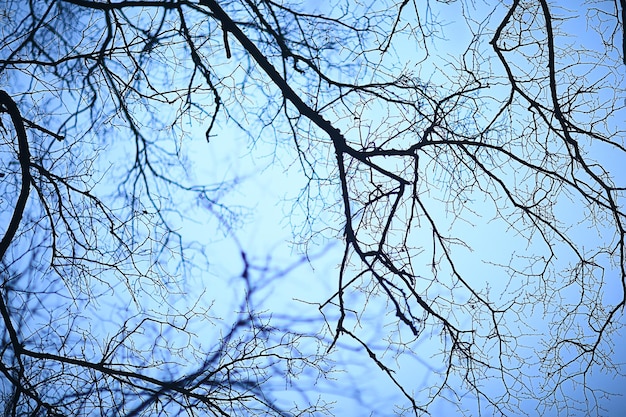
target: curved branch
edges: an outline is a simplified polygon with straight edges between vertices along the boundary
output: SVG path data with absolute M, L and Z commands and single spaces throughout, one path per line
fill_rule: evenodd
M 19 152 L 18 158 L 21 169 L 22 182 L 19 196 L 10 221 L 6 231 L 0 243 L 0 259 L 3 259 L 6 252 L 17 231 L 24 212 L 30 189 L 30 182 L 31 178 L 29 170 L 30 158 L 30 152 L 24 124 L 19 110 L 16 104 L 7 92 L 0 90 L 0 107 L 0 111 L 9 113 L 17 135 Z
M 0 90 L 0 112 L 7 112 L 11 118 L 12 123 L 16 132 L 18 141 L 18 159 L 21 169 L 21 175 L 22 179 L 20 192 L 16 203 L 7 229 L 0 243 L 0 260 L 2 260 L 12 241 L 15 236 L 24 213 L 30 190 L 30 186 L 31 178 L 29 169 L 30 159 L 30 152 L 24 124 L 21 114 L 16 104 L 9 94 L 3 90 Z M 20 357 L 23 347 L 18 339 L 17 332 L 11 320 L 9 310 L 2 295 L 0 295 L 0 313 L 4 322 L 19 365 L 19 377 L 22 378 L 23 368 L 23 364 Z M 19 395 L 24 391 L 18 387 L 16 395 Z M 32 396 L 28 392 L 27 395 Z

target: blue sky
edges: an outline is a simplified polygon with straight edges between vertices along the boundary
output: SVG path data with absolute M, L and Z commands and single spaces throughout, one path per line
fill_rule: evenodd
M 496 212 L 480 192 L 471 194 L 463 209 L 481 213 L 469 222 L 458 218 L 455 212 L 437 203 L 446 193 L 445 177 L 442 173 L 441 190 L 427 190 L 434 211 L 442 214 L 436 219 L 442 227 L 453 230 L 465 239 L 469 247 L 461 256 L 460 266 L 475 280 L 475 286 L 485 289 L 491 297 L 507 299 L 511 294 L 523 294 L 524 280 L 510 282 L 504 279 L 503 270 L 493 264 L 506 264 L 512 256 L 521 255 L 521 259 L 536 253 L 546 253 L 539 239 L 528 242 L 527 237 L 494 218 Z M 229 166 L 246 174 L 256 171 L 236 194 L 247 202 L 253 202 L 254 213 L 245 229 L 237 233 L 239 241 L 253 253 L 259 247 L 259 257 L 265 256 L 267 248 L 272 248 L 273 260 L 297 256 L 301 253 L 292 244 L 291 227 L 284 214 L 290 211 L 290 200 L 301 186 L 302 180 L 288 163 L 279 158 L 266 157 L 267 164 L 255 155 L 272 155 L 272 145 L 256 144 L 250 157 L 245 150 L 239 159 L 232 159 Z M 324 300 L 332 291 L 343 244 L 332 238 L 332 234 L 313 247 L 313 254 L 318 250 L 323 255 L 278 281 L 266 302 L 274 309 L 284 307 L 287 312 L 302 309 L 315 316 L 317 310 L 297 300 L 314 301 Z M 416 67 L 415 72 L 437 83 L 445 76 L 447 66 L 441 62 L 456 61 L 466 45 L 460 40 L 469 40 L 469 30 L 464 21 L 451 16 L 461 16 L 460 1 L 438 15 L 446 24 L 441 35 L 448 40 L 441 41 L 433 59 Z M 417 343 L 415 354 L 402 356 L 396 360 L 394 370 L 414 388 L 429 386 L 433 364 L 432 357 L 437 351 L 437 334 Z M 585 223 L 585 212 L 580 210 L 576 199 L 561 201 L 556 211 L 559 221 L 572 224 L 570 231 L 575 238 L 586 242 L 582 245 L 590 250 L 612 232 Z M 367 378 L 355 378 L 366 393 L 370 390 L 373 395 L 364 394 L 364 398 L 382 398 L 372 415 L 388 415 L 389 409 L 380 406 L 380 402 L 389 404 L 388 396 L 398 395 L 389 386 L 387 378 L 374 366 L 366 366 L 367 356 L 361 350 L 360 358 L 349 350 L 351 359 L 363 364 Z M 385 319 L 385 303 L 373 302 L 367 307 L 373 311 L 362 318 L 366 334 L 374 340 L 389 332 L 389 323 Z M 545 319 L 550 319 L 539 311 L 519 316 L 524 322 L 510 324 L 512 333 L 533 330 L 539 336 L 528 339 L 541 344 L 541 334 L 548 336 L 552 327 Z M 623 157 L 602 146 L 591 146 L 591 151 L 616 181 L 623 177 Z M 599 44 L 597 34 L 574 19 L 563 30 L 570 35 L 580 36 L 580 43 L 593 51 Z M 620 285 L 618 271 L 606 264 L 604 298 L 610 304 L 619 301 Z M 593 373 L 590 379 L 607 389 L 619 393 L 626 382 L 623 377 Z M 538 399 L 530 398 L 521 402 L 520 408 L 535 416 L 536 407 L 542 415 L 557 415 L 558 410 Z M 453 408 L 454 402 L 469 410 L 475 409 L 475 399 L 470 395 L 458 399 L 448 391 L 449 405 L 444 401 L 438 402 L 432 410 Z M 413 45 L 401 43 L 401 39 L 394 44 L 400 57 L 410 63 L 419 61 L 423 58 Z M 606 415 L 616 415 L 624 409 L 624 400 L 617 398 L 609 400 L 598 397 L 599 404 L 608 410 Z M 568 293 L 574 301 L 580 294 L 577 286 L 559 292 L 549 303 L 568 303 Z M 619 333 L 609 343 L 616 342 L 613 350 L 616 362 L 626 362 L 626 355 L 619 345 L 624 335 Z M 567 249 L 560 247 L 557 254 L 557 267 L 568 268 Z M 574 397 L 583 398 L 588 393 L 575 386 L 566 384 L 564 394 L 573 393 Z M 507 95 L 505 86 L 493 89 L 494 104 Z M 493 26 L 507 9 L 503 7 L 495 10 L 490 21 Z M 339 406 L 340 415 L 350 415 L 351 405 Z M 486 388 L 497 393 L 500 389 L 496 382 Z M 568 410 L 568 415 L 585 415 L 585 411 Z M 493 65 L 498 72 L 497 62 L 485 60 L 481 65 Z M 530 378 L 529 382 L 537 387 L 541 385 L 541 380 Z M 620 126 L 619 115 L 608 127 Z M 530 355 L 532 351 L 519 345 L 520 351 Z M 486 15 L 492 11 L 487 6 L 479 10 Z M 471 15 L 480 23 L 483 18 L 479 13 Z M 514 172 L 510 172 L 510 181 L 519 181 Z M 460 318 L 460 322 L 468 323 L 472 317 Z M 623 73 L 623 69 L 615 68 L 617 74 Z M 580 9 L 579 16 L 584 16 L 584 11 Z M 363 415 L 361 410 L 352 415 Z M 238 149 L 247 149 L 244 143 Z M 540 366 L 539 358 L 533 361 Z
M 161 282 L 138 282 L 135 288 L 142 307 L 132 303 L 122 283 L 104 282 L 89 289 L 103 294 L 95 303 L 76 306 L 103 320 L 81 324 L 105 339 L 131 314 L 164 314 L 166 299 L 172 310 L 195 306 L 209 309 L 212 322 L 192 321 L 198 346 L 226 331 L 247 290 L 243 277 L 242 250 L 254 268 L 251 281 L 260 286 L 254 296 L 255 308 L 275 323 L 318 335 L 331 341 L 338 312 L 330 303 L 322 310 L 329 323 L 324 322 L 318 306 L 334 295 L 344 248 L 339 187 L 330 180 L 301 193 L 307 182 L 284 120 L 261 129 L 256 116 L 266 121 L 280 105 L 275 90 L 262 91 L 253 82 L 264 82 L 258 73 L 248 74 L 244 65 L 232 60 L 215 67 L 223 77 L 224 101 L 233 113 L 220 119 L 208 144 L 203 136 L 209 120 L 201 109 L 179 119 L 169 132 L 181 139 L 162 143 L 185 163 L 166 168 L 187 183 L 236 184 L 211 196 L 232 209 L 237 216 L 218 218 L 228 214 L 193 193 L 175 192 L 163 198 L 163 207 L 172 203 L 180 212 L 165 212 L 171 226 L 194 246 L 188 253 L 192 266 L 178 282 L 179 262 L 175 248 L 157 258 Z M 502 357 L 512 374 L 501 376 L 488 367 L 475 371 L 488 395 L 503 396 L 502 406 L 518 407 L 531 415 L 587 415 L 574 407 L 565 413 L 549 403 L 568 395 L 593 404 L 589 391 L 580 391 L 581 375 L 543 398 L 506 398 L 502 384 L 506 383 L 515 391 L 522 383 L 540 392 L 544 382 L 549 392 L 553 381 L 542 377 L 543 359 L 533 352 L 559 328 L 567 335 L 588 334 L 595 321 L 567 312 L 570 304 L 582 312 L 598 298 L 607 306 L 620 302 L 621 282 L 612 256 L 600 252 L 584 275 L 576 276 L 571 250 L 562 241 L 550 248 L 485 178 L 474 185 L 471 165 L 455 164 L 455 153 L 425 152 L 420 160 L 419 196 L 442 234 L 462 238 L 465 244 L 451 245 L 459 272 L 477 293 L 508 311 L 500 317 L 506 323 L 511 350 Z M 390 78 L 404 74 L 408 80 L 423 82 L 426 90 L 440 99 L 457 89 L 461 63 L 498 77 L 477 106 L 470 98 L 448 117 L 459 132 L 468 134 L 494 116 L 509 94 L 502 67 L 488 42 L 510 3 L 472 6 L 459 1 L 419 3 L 419 16 L 443 22 L 423 43 L 419 34 L 397 34 L 392 44 L 392 53 L 376 62 L 376 52 L 350 62 L 351 70 L 332 74 L 346 81 L 365 82 L 374 79 L 374 66 Z M 375 348 L 377 355 L 418 401 L 425 401 L 440 381 L 446 362 L 440 351 L 449 342 L 432 322 L 422 326 L 416 341 L 405 327 L 398 326 L 392 305 L 364 277 L 347 296 L 349 328 Z M 577 17 L 562 27 L 573 50 L 583 45 L 591 51 L 587 62 L 578 62 L 571 75 L 605 84 L 601 92 L 580 105 L 577 123 L 616 133 L 615 140 L 624 142 L 624 67 L 614 67 L 616 51 L 603 58 L 599 34 L 608 32 L 594 3 L 566 13 Z M 407 405 L 400 392 L 354 341 L 342 336 L 330 357 L 338 362 L 331 380 L 303 381 L 309 398 L 322 397 L 335 402 L 336 416 L 389 416 L 400 412 L 393 405 Z M 457 281 L 434 240 L 429 222 L 422 216 L 407 235 L 417 291 L 461 327 L 475 329 L 486 363 L 499 364 L 486 310 L 472 307 L 472 294 Z M 609 222 L 596 223 L 578 194 L 563 191 L 543 176 L 529 174 L 521 164 L 476 151 L 483 163 L 490 163 L 508 186 L 540 205 L 553 196 L 559 197 L 550 215 L 584 252 L 615 240 Z M 328 102 L 324 112 L 353 144 L 404 146 L 423 132 L 419 111 L 346 95 L 346 106 Z M 524 157 L 563 158 L 563 145 L 548 143 L 545 156 L 536 148 L 526 149 L 523 141 L 533 116 L 522 100 L 503 122 L 502 134 L 488 139 L 508 143 Z M 465 391 L 457 373 L 449 381 L 457 390 L 442 389 L 431 409 L 433 415 L 452 415 L 458 408 L 468 415 L 489 414 L 494 410 Z M 302 138 L 321 175 L 332 177 L 335 169 L 330 141 L 311 126 L 300 124 Z M 583 144 L 618 185 L 624 187 L 624 152 L 595 142 Z M 102 153 L 98 162 L 107 179 L 120 179 L 120 155 L 132 155 L 133 143 L 120 142 L 114 150 Z M 370 221 L 374 231 L 381 229 L 371 212 L 361 211 L 356 194 L 374 192 L 367 176 L 354 170 L 353 221 Z M 603 349 L 614 363 L 626 363 L 623 332 L 603 341 Z M 593 371 L 587 381 L 619 393 L 626 384 L 625 378 Z M 584 115 L 589 107 L 610 101 L 616 102 L 614 113 L 604 124 Z M 167 355 L 167 348 L 185 357 L 183 342 L 175 332 L 164 335 L 158 354 Z M 166 124 L 178 108 L 164 106 L 142 120 L 148 126 Z M 541 56 L 535 61 L 510 56 L 518 75 L 540 70 Z M 606 415 L 618 415 L 626 406 L 623 399 L 597 398 L 598 404 L 608 409 Z M 544 87 L 528 81 L 523 87 L 541 103 L 550 102 Z M 389 158 L 379 163 L 394 172 L 410 173 L 403 158 Z M 389 241 L 399 244 L 407 211 L 397 217 Z M 153 74 L 162 84 L 179 82 L 185 71 Z M 329 15 L 328 3 L 306 1 L 307 10 Z M 338 62 L 351 55 L 339 44 L 327 57 Z M 299 396 L 294 386 L 284 383 L 284 404 Z M 517 355 L 526 362 L 525 375 L 516 380 Z M 360 265 L 353 259 L 345 275 L 350 278 L 358 275 Z M 98 193 L 111 193 L 111 180 L 97 185 Z M 577 86 L 564 64 L 559 76 Z M 136 230 L 145 235 L 155 232 L 138 221 Z M 222 55 L 221 36 L 211 60 Z M 106 128 L 107 138 L 119 138 L 115 128 Z M 474 32 L 479 46 L 466 51 Z M 580 281 L 589 285 L 590 294 L 581 295 Z M 242 79 L 250 83 L 243 93 L 236 88 Z M 565 360 L 575 354 L 566 347 L 560 353 Z M 318 349 L 314 344 L 303 344 L 303 351 Z M 543 276 L 538 273 L 545 265 L 551 271 Z M 512 272 L 501 266 L 514 265 L 519 271 Z M 406 19 L 415 18 L 414 12 L 407 9 Z M 163 58 L 177 55 L 167 48 Z M 587 13 L 591 13 L 591 24 L 585 26 Z M 149 207 L 147 217 L 159 214 Z M 210 104 L 210 94 L 199 98 Z M 437 139 L 447 140 L 444 130 Z M 142 249 L 154 251 L 148 242 Z M 596 294 L 600 281 L 605 287 Z M 577 370 L 577 362 L 566 370 Z

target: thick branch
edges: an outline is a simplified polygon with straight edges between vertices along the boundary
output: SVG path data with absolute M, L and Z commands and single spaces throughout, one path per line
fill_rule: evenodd
M 10 245 L 16 233 L 22 218 L 24 212 L 30 189 L 30 174 L 29 170 L 30 158 L 30 152 L 24 124 L 19 110 L 16 104 L 7 92 L 0 90 L 0 111 L 9 113 L 14 128 L 17 135 L 19 152 L 18 158 L 21 169 L 21 175 L 22 179 L 20 193 L 7 229 L 0 243 L 0 260 L 3 258 Z
M 18 140 L 18 159 L 21 169 L 21 189 L 8 226 L 6 231 L 0 243 L 0 260 L 2 260 L 16 234 L 24 213 L 30 189 L 31 176 L 29 171 L 30 157 L 29 147 L 24 123 L 19 110 L 16 104 L 7 92 L 0 90 L 0 112 L 7 112 L 11 118 Z M 5 302 L 2 294 L 0 294 L 0 313 L 7 329 L 15 354 L 17 360 L 20 366 L 19 373 L 23 373 L 23 366 L 20 357 L 22 351 L 22 347 L 17 335 L 15 328 L 12 323 L 8 307 Z M 17 387 L 19 394 L 21 389 Z

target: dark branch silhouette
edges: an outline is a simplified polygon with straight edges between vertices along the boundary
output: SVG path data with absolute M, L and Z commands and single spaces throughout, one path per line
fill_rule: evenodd
M 610 396 L 594 378 L 599 373 L 625 375 L 612 347 L 621 335 L 626 295 L 626 218 L 621 160 L 625 157 L 626 2 L 591 1 L 573 5 L 543 0 L 480 3 L 465 1 L 330 1 L 315 6 L 269 0 L 126 1 L 51 0 L 26 2 L 8 0 L 0 12 L 0 128 L 1 282 L 0 401 L 5 415 L 277 415 L 333 415 L 333 395 L 341 395 L 367 409 L 390 391 L 398 402 L 380 415 L 428 415 L 446 403 L 469 415 L 603 415 Z M 290 229 L 295 259 L 288 262 L 252 252 L 258 236 L 245 236 L 258 202 L 243 193 L 249 178 L 280 168 L 288 194 L 274 206 Z M 312 291 L 300 304 L 311 316 L 281 311 L 290 296 L 271 290 L 281 278 Z M 326 293 L 295 270 L 326 259 L 339 259 L 335 276 L 314 275 L 334 289 Z M 361 365 L 380 380 L 380 392 L 372 393 L 352 372 Z M 217 162 L 243 158 L 252 166 L 233 173 Z M 327 242 L 339 242 L 340 251 L 315 259 Z M 344 354 L 354 358 L 353 363 L 332 360 Z

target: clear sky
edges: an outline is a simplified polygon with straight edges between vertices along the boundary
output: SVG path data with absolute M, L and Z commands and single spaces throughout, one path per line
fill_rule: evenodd
M 302 254 L 292 243 L 293 218 L 286 217 L 304 181 L 288 159 L 273 156 L 273 144 L 257 143 L 249 153 L 246 139 L 238 133 L 225 133 L 231 140 L 223 141 L 219 138 L 209 145 L 210 151 L 205 155 L 200 147 L 196 153 L 211 161 L 207 166 L 216 172 L 240 173 L 246 179 L 232 197 L 234 202 L 240 202 L 253 208 L 247 225 L 236 233 L 239 242 L 254 257 L 261 259 L 270 253 L 273 261 L 291 262 Z M 464 271 L 470 271 L 476 286 L 506 297 L 510 287 L 502 277 L 502 270 L 492 264 L 505 264 L 513 254 L 529 254 L 546 250 L 537 242 L 529 245 L 525 237 L 506 229 L 505 222 L 493 220 L 493 206 L 487 204 L 480 192 L 474 192 L 466 206 L 480 215 L 473 218 L 473 223 L 457 221 L 454 213 L 442 206 L 437 222 L 446 225 L 465 238 L 472 250 L 467 250 L 460 263 Z M 318 313 L 316 307 L 300 301 L 321 302 L 335 291 L 337 268 L 344 245 L 330 233 L 309 248 L 311 254 L 321 254 L 275 282 L 264 303 L 275 314 L 302 311 L 302 316 L 313 317 Z M 476 20 L 469 27 L 462 17 L 461 2 L 440 9 L 433 4 L 433 13 L 446 24 L 433 52 L 433 59 L 415 67 L 414 71 L 437 84 L 445 76 L 446 66 L 441 63 L 458 59 L 471 35 L 470 30 L 485 22 L 494 25 L 508 9 L 502 7 L 491 10 L 489 6 L 479 6 L 478 13 L 471 15 Z M 339 377 L 339 382 L 348 380 L 362 391 L 362 398 L 374 416 L 392 415 L 391 398 L 401 398 L 393 388 L 384 374 L 371 364 L 363 351 L 347 350 L 354 371 Z M 430 357 L 437 352 L 437 334 L 418 344 L 413 356 L 405 355 L 396 360 L 394 368 L 399 378 L 418 390 L 429 385 L 433 362 Z M 557 210 L 560 222 L 573 224 L 572 232 L 575 237 L 586 241 L 585 247 L 592 249 L 597 240 L 601 241 L 607 237 L 585 224 L 584 214 L 574 200 L 562 202 Z M 389 306 L 375 301 L 367 309 L 372 311 L 361 318 L 367 334 L 373 339 L 389 333 L 389 323 L 383 318 Z M 563 26 L 564 32 L 573 37 L 572 42 L 594 50 L 600 43 L 596 32 L 575 19 Z M 591 151 L 616 180 L 626 178 L 622 154 L 617 158 L 612 150 L 601 146 L 592 146 Z M 626 379 L 612 374 L 604 375 L 593 373 L 589 381 L 615 393 L 625 392 Z M 609 268 L 605 270 L 605 300 L 610 303 L 619 300 L 611 295 L 619 293 L 621 287 L 617 270 Z M 399 57 L 409 63 L 420 61 L 423 57 L 413 45 L 402 43 L 401 36 L 394 45 Z M 543 409 L 542 415 L 557 415 L 557 410 L 537 399 L 521 400 L 521 407 L 530 415 L 537 415 L 534 408 Z M 597 402 L 608 411 L 599 415 L 619 415 L 626 407 L 623 397 L 608 400 L 598 397 Z M 458 403 L 472 415 L 476 415 L 475 400 L 471 395 L 459 398 L 449 392 L 443 392 L 451 403 Z M 548 337 L 551 326 L 538 314 L 535 322 L 518 323 L 521 332 L 527 326 Z M 612 339 L 615 363 L 626 362 L 626 350 L 619 345 L 625 338 L 623 332 Z M 338 415 L 365 415 L 344 398 L 337 403 Z M 433 409 L 433 415 L 448 415 L 455 407 L 441 400 Z M 588 395 L 577 387 L 565 385 L 565 394 L 580 398 Z M 506 97 L 507 88 L 493 88 L 494 103 Z M 431 200 L 436 201 L 445 195 L 445 183 L 440 190 L 429 190 Z M 324 13 L 324 7 L 315 1 L 306 3 L 316 11 Z M 498 381 L 486 386 L 487 391 L 499 392 Z M 486 65 L 493 65 L 496 72 L 503 71 L 492 58 Z M 569 415 L 587 415 L 573 408 L 568 411 Z M 621 120 L 611 120 L 608 127 L 620 126 Z M 549 302 L 568 302 L 567 298 L 556 297 Z M 579 295 L 574 286 L 570 294 L 574 301 Z M 542 385 L 542 380 L 530 378 L 530 384 Z M 566 257 L 556 264 L 566 267 L 568 261 Z M 577 16 L 584 17 L 588 11 L 581 8 Z M 541 344 L 541 337 L 530 339 Z M 459 321 L 467 323 L 472 319 L 468 317 Z M 510 172 L 511 178 L 515 182 L 515 172 Z M 560 296 L 567 297 L 568 291 L 563 291 Z M 345 352 L 336 354 L 345 359 Z M 481 46 L 487 48 L 487 38 Z M 533 63 L 518 63 L 529 67 Z M 224 159 L 215 155 L 230 155 Z
M 258 73 L 246 74 L 244 64 L 231 60 L 215 66 L 216 74 L 223 74 L 224 101 L 236 110 L 219 120 L 208 144 L 204 137 L 209 118 L 201 111 L 181 118 L 172 130 L 180 134 L 180 142 L 164 144 L 186 158 L 182 168 L 170 168 L 184 183 L 235 184 L 232 188 L 220 188 L 212 198 L 235 211 L 227 213 L 197 194 L 178 192 L 162 198 L 178 212 L 163 212 L 174 229 L 194 246 L 187 252 L 200 267 L 191 268 L 181 282 L 167 279 L 180 273 L 177 253 L 157 257 L 163 283 L 138 283 L 134 289 L 143 303 L 137 308 L 120 282 L 93 284 L 88 290 L 104 294 L 96 302 L 72 307 L 101 321 L 81 323 L 94 335 L 110 336 L 131 315 L 139 321 L 146 312 L 164 313 L 164 298 L 175 308 L 208 308 L 212 322 L 193 321 L 194 343 L 205 346 L 226 332 L 248 289 L 242 275 L 247 257 L 252 285 L 258 285 L 252 300 L 255 309 L 277 326 L 294 329 L 331 341 L 337 320 L 337 308 L 328 302 L 320 312 L 319 305 L 335 295 L 344 246 L 340 191 L 336 181 L 322 182 L 303 193 L 307 180 L 285 121 L 261 128 L 255 117 L 269 118 L 281 103 L 273 89 L 240 91 L 237 83 L 265 81 Z M 472 182 L 478 166 L 458 164 L 453 151 L 424 152 L 420 162 L 417 192 L 443 235 L 463 238 L 464 244 L 452 245 L 459 273 L 476 292 L 504 309 L 510 350 L 502 357 L 511 374 L 499 375 L 488 366 L 476 372 L 488 397 L 496 396 L 534 416 L 587 415 L 576 403 L 565 412 L 550 402 L 566 396 L 604 408 L 600 415 L 620 415 L 626 408 L 625 398 L 595 398 L 581 388 L 582 375 L 540 398 L 506 398 L 504 383 L 514 392 L 523 384 L 539 391 L 555 382 L 543 372 L 552 358 L 535 356 L 535 348 L 551 341 L 552 331 L 588 335 L 596 324 L 591 306 L 600 281 L 605 286 L 597 295 L 603 306 L 619 303 L 622 290 L 618 268 L 611 256 L 600 252 L 586 274 L 576 274 L 573 252 L 562 242 L 549 247 L 486 178 Z M 494 77 L 483 101 L 450 104 L 450 131 L 469 135 L 493 117 L 510 95 L 503 68 L 489 43 L 510 2 L 428 2 L 417 2 L 423 23 L 442 22 L 422 43 L 414 32 L 396 35 L 389 55 L 375 64 L 364 62 L 377 52 L 353 58 L 350 71 L 332 73 L 355 83 L 374 81 L 374 66 L 391 79 L 405 75 L 407 82 L 420 81 L 433 97 L 442 98 L 458 88 L 461 62 Z M 424 324 L 417 339 L 399 325 L 390 300 L 373 291 L 368 275 L 346 295 L 349 328 L 367 342 L 396 379 L 418 402 L 426 400 L 446 370 L 441 348 L 450 342 L 435 326 Z M 362 347 L 343 336 L 329 357 L 337 363 L 328 380 L 303 375 L 305 393 L 280 379 L 273 382 L 283 405 L 303 395 L 335 402 L 336 416 L 391 416 L 401 413 L 394 405 L 406 405 L 406 398 Z M 571 42 L 570 50 L 585 47 L 591 53 L 568 73 L 573 56 L 563 53 L 559 77 L 577 86 L 575 77 L 604 84 L 601 92 L 579 106 L 577 124 L 618 133 L 615 139 L 624 143 L 625 101 L 610 94 L 623 94 L 625 67 L 612 67 L 610 57 L 604 63 L 601 35 L 611 28 L 603 29 L 602 7 L 612 2 L 594 2 L 563 13 L 574 17 L 563 25 L 560 41 Z M 422 215 L 406 235 L 413 252 L 406 255 L 415 276 L 414 288 L 460 327 L 474 329 L 488 364 L 498 366 L 498 347 L 485 310 L 472 307 L 478 298 L 461 285 L 434 242 L 430 224 Z M 522 164 L 476 151 L 477 159 L 493 167 L 503 181 L 540 206 L 552 196 L 558 196 L 550 216 L 586 254 L 613 240 L 613 229 L 594 223 L 580 196 L 554 184 L 540 174 L 529 174 Z M 425 128 L 419 112 L 372 99 L 360 101 L 346 95 L 345 107 L 330 101 L 318 103 L 350 143 L 393 147 L 419 140 Z M 524 146 L 536 112 L 520 99 L 501 129 L 502 135 L 486 138 L 494 143 L 507 143 L 524 158 L 559 162 L 565 152 L 546 132 L 546 148 Z M 457 373 L 448 382 L 459 390 L 442 389 L 431 408 L 432 416 L 455 415 L 457 408 L 472 416 L 489 415 L 494 409 L 465 391 Z M 618 185 L 626 188 L 625 153 L 596 142 L 583 144 Z M 380 232 L 384 221 L 359 206 L 358 193 L 375 195 L 376 179 L 354 171 L 353 222 Z M 298 125 L 321 174 L 335 175 L 331 142 L 312 126 L 307 138 L 304 124 Z M 132 154 L 134 142 L 117 143 L 114 150 L 103 152 L 98 164 L 111 178 L 119 179 L 124 156 Z M 585 382 L 616 393 L 626 392 L 626 377 L 594 370 Z M 601 345 L 613 363 L 626 363 L 625 333 L 617 333 Z M 168 349 L 188 359 L 184 341 L 173 333 L 160 336 L 159 354 L 168 355 Z M 532 60 L 511 55 L 514 70 L 521 74 L 546 70 L 542 57 Z M 398 248 L 410 210 L 403 206 L 390 235 L 389 252 Z M 587 112 L 588 107 L 615 101 L 614 115 L 600 124 Z M 330 2 L 305 1 L 302 6 L 310 12 L 336 16 L 342 9 L 329 9 Z M 379 163 L 394 173 L 410 174 L 404 159 L 390 157 Z M 522 86 L 541 103 L 549 103 L 550 96 L 541 85 L 529 81 Z M 165 121 L 178 109 L 162 106 L 142 122 Z M 154 75 L 164 84 L 177 82 L 183 71 Z M 339 41 L 327 59 L 343 60 L 346 48 Z M 345 271 L 349 280 L 358 274 L 360 265 L 355 260 Z M 113 193 L 112 182 L 104 181 L 95 188 L 101 193 Z M 318 346 L 305 340 L 299 348 L 304 352 L 315 352 Z M 575 356 L 571 346 L 558 351 L 564 359 Z M 571 304 L 590 316 L 565 313 Z M 223 37 L 218 38 L 215 55 L 222 54 Z M 153 231 L 137 222 L 137 230 L 147 235 Z M 585 281 L 591 295 L 583 294 L 578 283 Z M 523 378 L 515 374 L 520 361 L 524 362 Z M 515 265 L 519 271 L 510 275 L 504 265 Z M 424 100 L 425 114 L 437 104 Z M 163 57 L 170 59 L 177 54 L 166 48 Z M 407 10 L 404 19 L 415 19 L 415 11 Z M 242 114 L 247 105 L 260 114 Z M 433 139 L 448 140 L 443 129 Z M 160 214 L 147 205 L 147 217 Z M 543 265 L 551 271 L 538 278 Z M 63 150 L 64 143 L 55 143 L 53 150 Z M 231 37 L 232 50 L 237 52 L 237 42 Z M 565 88 L 559 92 L 563 100 L 569 93 Z M 473 41 L 478 45 L 470 51 L 465 48 Z M 625 324 L 622 310 L 617 321 Z M 580 364 L 565 367 L 569 373 Z M 528 28 L 538 24 L 529 18 Z

